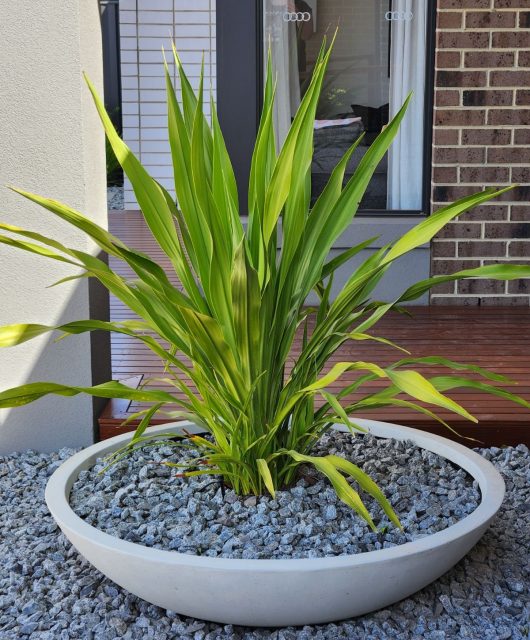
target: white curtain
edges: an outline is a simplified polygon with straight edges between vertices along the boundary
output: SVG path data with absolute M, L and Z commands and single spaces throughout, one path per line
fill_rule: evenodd
M 298 61 L 296 23 L 283 20 L 285 13 L 293 10 L 293 0 L 266 0 L 264 8 L 265 63 L 267 59 L 269 41 L 271 46 L 273 73 L 277 83 L 274 119 L 277 149 L 284 141 L 291 123 L 292 116 L 300 104 L 300 89 Z
M 396 210 L 405 209 L 420 210 L 422 206 L 423 148 L 425 80 L 426 70 L 426 38 L 428 2 L 424 0 L 394 0 L 391 7 L 395 16 L 399 13 L 400 19 L 392 21 L 391 31 L 390 78 L 390 99 L 389 104 L 390 118 L 397 113 L 411 90 L 414 94 L 398 134 L 390 148 L 388 162 L 388 191 L 387 202 L 388 208 Z

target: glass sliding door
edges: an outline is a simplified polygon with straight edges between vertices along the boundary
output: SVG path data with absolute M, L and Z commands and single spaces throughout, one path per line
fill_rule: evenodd
M 312 166 L 312 200 L 316 199 L 326 183 L 333 169 L 349 146 L 364 132 L 363 142 L 353 154 L 346 173 L 346 180 L 353 174 L 368 146 L 399 109 L 410 91 L 415 93 L 399 134 L 389 154 L 378 166 L 361 205 L 361 209 L 383 211 L 420 211 L 423 201 L 424 129 L 428 9 L 430 2 L 423 0 L 264 0 L 263 32 L 265 51 L 270 47 L 277 80 L 277 95 L 275 121 L 278 143 L 283 141 L 293 116 L 307 87 L 324 35 L 331 37 L 338 25 L 339 31 L 324 83 L 314 125 L 314 158 Z

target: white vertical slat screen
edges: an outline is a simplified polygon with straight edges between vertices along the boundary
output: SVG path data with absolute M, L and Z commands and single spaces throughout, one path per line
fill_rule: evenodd
M 120 0 L 120 33 L 123 133 L 124 140 L 138 156 L 150 174 L 162 184 L 174 195 L 166 122 L 167 115 L 164 82 L 162 48 L 170 52 L 172 38 L 174 38 L 187 72 L 194 86 L 198 86 L 201 61 L 204 54 L 205 68 L 205 88 L 211 86 L 215 97 L 216 85 L 216 42 L 215 33 L 216 23 L 215 0 Z M 124 209 L 138 208 L 130 182 L 125 178 L 124 189 Z M 171 55 L 166 55 L 177 87 L 174 66 L 171 62 Z M 204 112 L 209 113 L 208 100 Z

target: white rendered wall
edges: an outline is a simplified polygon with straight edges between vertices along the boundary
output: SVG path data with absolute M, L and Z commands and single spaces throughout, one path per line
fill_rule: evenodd
M 177 88 L 174 65 L 172 64 L 171 41 L 174 37 L 182 61 L 194 87 L 197 89 L 202 58 L 204 53 L 205 75 L 205 89 L 216 89 L 216 27 L 215 0 L 120 0 L 121 71 L 122 89 L 123 138 L 147 169 L 150 174 L 174 194 L 169 144 L 167 140 L 167 112 L 162 47 L 166 52 L 166 56 Z M 125 208 L 132 209 L 138 208 L 130 183 L 125 178 Z M 209 107 L 206 103 L 205 112 L 209 113 Z
M 94 248 L 82 233 L 6 188 L 10 184 L 63 201 L 89 215 L 104 227 L 107 217 L 106 206 L 104 140 L 98 118 L 82 77 L 82 70 L 86 71 L 98 87 L 102 88 L 101 33 L 97 0 L 19 0 L 5 4 L 0 22 L 0 220 L 38 231 L 71 246 L 94 253 Z M 72 267 L 0 245 L 0 325 L 28 322 L 54 324 L 90 317 L 87 279 L 47 289 L 48 285 L 75 272 Z M 0 411 L 0 453 L 31 448 L 47 451 L 66 446 L 86 445 L 93 441 L 93 415 L 91 398 L 80 396 L 74 398 L 48 397 L 21 408 Z M 92 382 L 90 342 L 88 336 L 68 338 L 55 345 L 50 337 L 43 337 L 16 347 L 0 350 L 0 389 L 40 380 L 91 386 Z

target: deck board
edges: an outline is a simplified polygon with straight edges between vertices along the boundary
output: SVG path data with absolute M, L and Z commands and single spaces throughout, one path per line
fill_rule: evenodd
M 416 357 L 438 355 L 465 363 L 478 364 L 508 376 L 517 384 L 505 387 L 530 400 L 530 309 L 515 307 L 412 307 L 412 318 L 396 313 L 387 314 L 378 324 L 373 334 L 383 336 L 405 347 Z M 486 395 L 470 389 L 456 389 L 450 395 L 473 413 L 480 421 L 475 425 L 441 409 L 437 413 L 462 435 L 477 438 L 490 447 L 523 443 L 530 444 L 530 411 L 498 397 Z M 164 374 L 159 359 L 143 345 L 126 336 L 112 334 L 112 367 L 114 379 L 132 379 L 131 384 Z M 124 242 L 156 259 L 168 273 L 173 283 L 178 284 L 176 276 L 172 275 L 168 259 L 156 244 L 138 212 L 110 212 L 110 231 Z M 335 362 L 347 360 L 369 360 L 385 366 L 401 357 L 400 353 L 386 346 L 370 342 L 354 342 L 343 345 L 330 361 L 328 368 Z M 392 421 L 453 437 L 447 429 L 423 415 L 403 408 L 387 408 L 363 413 L 363 417 Z M 144 407 L 138 403 L 121 402 L 109 403 L 99 420 L 101 439 L 110 437 L 127 429 L 120 426 L 125 417 Z M 118 320 L 133 318 L 134 314 L 118 300 L 111 296 L 111 319 Z M 111 257 L 110 266 L 124 276 L 132 275 L 128 268 Z M 425 374 L 440 375 L 448 371 L 441 368 L 428 366 L 419 368 Z M 353 374 L 330 386 L 336 392 L 354 378 Z M 375 381 L 362 389 L 375 391 L 385 384 Z M 300 340 L 293 346 L 293 356 L 300 350 Z M 146 387 L 171 388 L 163 384 L 151 385 L 147 383 Z M 164 418 L 155 418 L 154 423 L 165 422 Z M 349 402 L 357 396 L 353 395 L 346 398 Z M 135 427 L 133 421 L 128 430 Z

